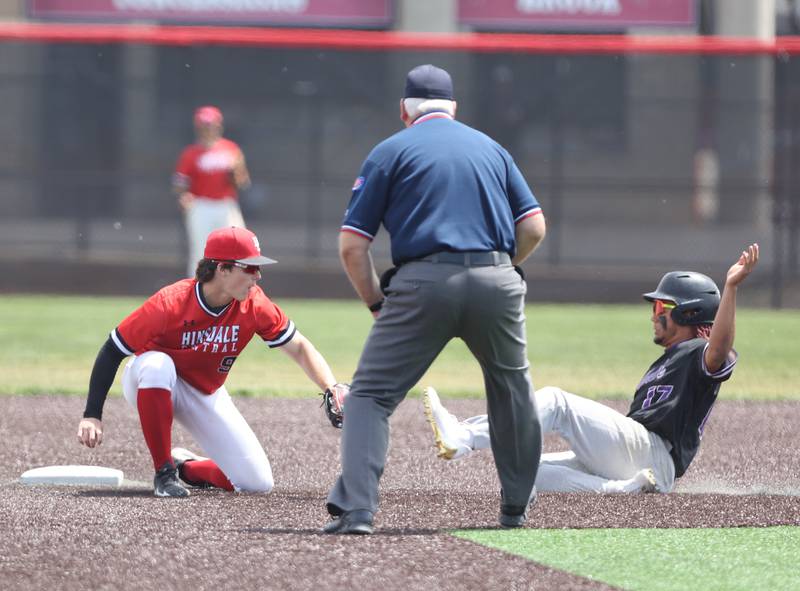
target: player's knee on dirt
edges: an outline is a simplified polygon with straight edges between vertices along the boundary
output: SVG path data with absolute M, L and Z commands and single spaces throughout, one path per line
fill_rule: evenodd
M 231 478 L 232 483 L 238 492 L 258 493 L 270 493 L 274 487 L 274 480 L 270 465 L 261 463 L 262 464 L 251 464 L 248 470 L 242 471 L 241 475 L 237 475 L 235 479 Z
M 171 391 L 174 387 L 177 379 L 176 369 L 172 358 L 163 353 L 153 351 L 141 355 L 141 359 L 137 360 L 139 364 L 137 375 L 139 388 L 159 388 Z

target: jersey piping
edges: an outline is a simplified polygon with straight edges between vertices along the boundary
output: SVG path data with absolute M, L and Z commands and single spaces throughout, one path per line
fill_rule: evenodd
M 736 364 L 737 358 L 733 355 L 729 355 L 721 367 L 716 372 L 710 373 L 706 365 L 705 354 L 711 343 L 707 343 L 703 350 L 701 360 L 701 366 L 704 373 L 709 377 L 717 379 L 731 374 Z
M 270 348 L 274 348 L 279 347 L 285 344 L 291 340 L 295 336 L 296 328 L 293 322 L 290 319 L 286 327 L 275 339 L 271 340 L 264 339 L 264 341 Z
M 542 210 L 541 207 L 534 207 L 522 213 L 514 219 L 514 223 L 517 224 L 527 218 L 532 217 L 536 215 L 542 214 Z
M 135 353 L 127 344 L 119 333 L 116 327 L 111 331 L 110 336 L 112 340 L 118 349 L 127 356 L 133 355 Z
M 355 234 L 360 236 L 366 238 L 371 241 L 374 239 L 374 236 L 367 232 L 356 227 L 349 225 L 344 225 L 340 228 L 342 232 L 347 232 Z
M 231 304 L 231 301 L 223 307 L 217 311 L 213 311 L 215 310 L 205 302 L 202 292 L 201 287 L 202 284 L 198 281 L 195 286 L 195 295 L 197 299 L 198 303 L 202 310 L 208 314 L 213 317 L 219 317 L 224 314 Z

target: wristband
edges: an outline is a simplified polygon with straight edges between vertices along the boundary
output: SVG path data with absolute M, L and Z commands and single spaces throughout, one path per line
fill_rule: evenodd
M 377 302 L 369 306 L 368 307 L 369 311 L 374 313 L 377 312 L 381 310 L 384 304 L 385 299 L 382 299 Z

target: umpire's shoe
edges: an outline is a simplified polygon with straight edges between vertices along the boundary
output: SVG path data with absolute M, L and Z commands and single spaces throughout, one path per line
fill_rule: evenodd
M 368 535 L 374 533 L 373 520 L 373 516 L 371 512 L 367 510 L 355 510 L 345 512 L 336 517 L 323 528 L 323 532 L 327 534 L 341 534 Z
M 537 496 L 535 486 L 532 492 L 528 506 L 513 506 L 502 503 L 499 518 L 500 525 L 504 528 L 520 528 L 526 523 L 529 508 L 536 502 Z M 501 495 L 502 498 L 502 490 Z
M 188 497 L 190 493 L 185 487 L 180 484 L 177 478 L 177 468 L 170 462 L 166 462 L 156 473 L 154 479 L 154 494 L 158 497 L 174 497 L 179 498 L 184 497 Z

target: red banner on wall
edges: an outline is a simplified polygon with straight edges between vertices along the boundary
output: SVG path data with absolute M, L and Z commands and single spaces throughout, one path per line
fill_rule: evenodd
M 27 0 L 28 15 L 33 18 L 68 20 L 112 21 L 149 20 L 162 22 L 227 23 L 262 25 L 334 26 L 353 27 L 386 27 L 392 22 L 392 0 Z
M 458 22 L 479 29 L 508 29 L 525 30 L 558 29 L 617 30 L 634 26 L 694 26 L 696 17 L 696 0 L 458 0 Z

